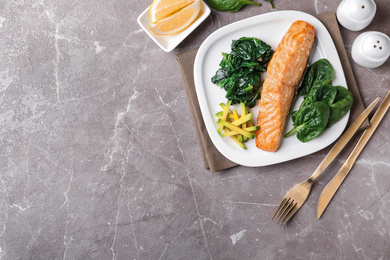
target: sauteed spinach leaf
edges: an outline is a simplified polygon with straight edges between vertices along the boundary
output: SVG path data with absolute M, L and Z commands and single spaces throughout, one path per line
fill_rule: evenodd
M 256 102 L 260 97 L 260 88 L 262 83 L 260 73 L 266 71 L 268 63 L 272 57 L 273 51 L 269 45 L 257 38 L 253 37 L 243 37 L 237 40 L 233 40 L 231 46 L 231 53 L 222 53 L 222 59 L 219 64 L 220 67 L 211 79 L 212 83 L 216 84 L 222 88 L 227 92 L 225 97 L 234 104 L 244 102 L 249 108 L 255 106 Z
M 271 55 L 269 55 L 271 47 L 257 38 L 253 37 L 244 37 L 233 41 L 231 45 L 232 53 L 246 61 L 257 61 L 261 64 L 268 63 L 271 58 Z

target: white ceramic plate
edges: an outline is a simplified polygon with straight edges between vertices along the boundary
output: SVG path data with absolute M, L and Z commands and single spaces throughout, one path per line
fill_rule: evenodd
M 219 67 L 219 63 L 222 58 L 222 52 L 230 53 L 230 46 L 232 41 L 241 37 L 256 37 L 264 41 L 275 49 L 292 23 L 298 20 L 307 21 L 315 27 L 316 31 L 317 42 L 313 49 L 314 53 L 309 64 L 321 58 L 328 58 L 335 71 L 335 78 L 332 85 L 347 86 L 341 63 L 331 36 L 323 24 L 316 18 L 306 13 L 295 11 L 279 11 L 260 15 L 236 22 L 217 30 L 204 41 L 198 51 L 194 65 L 194 78 L 196 90 L 202 114 L 206 127 L 211 139 L 216 147 L 225 157 L 238 164 L 246 166 L 261 166 L 270 165 L 302 157 L 322 149 L 334 142 L 342 133 L 348 121 L 349 113 L 329 129 L 324 132 L 318 137 L 306 143 L 300 142 L 294 134 L 288 138 L 283 138 L 280 148 L 277 152 L 266 152 L 259 149 L 255 146 L 255 140 L 249 140 L 246 144 L 247 149 L 243 150 L 228 137 L 222 138 L 218 135 L 215 114 L 221 110 L 218 103 L 226 103 L 225 91 L 211 82 L 211 78 Z M 256 123 L 259 101 L 256 106 L 250 110 L 254 115 L 254 121 Z M 292 110 L 297 110 L 303 99 L 299 97 L 293 106 Z M 292 129 L 292 121 L 290 116 L 286 124 L 285 131 Z M 235 105 L 238 111 L 240 111 L 239 106 Z
M 166 52 L 170 52 L 178 45 L 208 17 L 211 11 L 209 7 L 201 0 L 201 9 L 198 17 L 188 28 L 181 32 L 173 35 L 168 35 L 164 36 L 155 34 L 148 28 L 152 25 L 150 20 L 149 11 L 149 7 L 138 17 L 137 22 L 141 27 L 151 38 L 158 46 Z

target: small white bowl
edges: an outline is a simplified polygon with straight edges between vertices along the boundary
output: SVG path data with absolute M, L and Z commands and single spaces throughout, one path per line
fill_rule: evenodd
M 376 13 L 377 8 L 374 0 L 343 0 L 339 5 L 336 12 L 337 18 L 340 24 L 347 29 L 353 31 L 358 31 L 363 29 L 367 27 L 373 20 Z
M 355 62 L 360 65 L 364 67 L 371 68 L 376 68 L 380 66 L 387 61 L 390 55 L 390 38 L 385 34 L 380 32 L 374 31 L 369 31 L 361 34 L 357 37 L 353 43 L 352 48 L 352 57 Z
M 141 27 L 152 39 L 158 46 L 166 52 L 170 52 L 176 47 L 209 16 L 211 11 L 209 7 L 201 0 L 201 9 L 198 18 L 187 28 L 183 31 L 176 34 L 170 35 L 158 35 L 152 32 L 149 27 L 152 25 L 149 14 L 149 7 L 142 13 L 140 15 L 137 20 L 138 23 Z

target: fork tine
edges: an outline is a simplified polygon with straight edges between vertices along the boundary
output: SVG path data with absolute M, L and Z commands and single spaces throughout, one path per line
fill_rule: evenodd
M 280 217 L 283 213 L 288 205 L 289 205 L 291 198 L 284 198 L 281 204 L 280 205 L 278 210 L 276 214 L 275 212 L 275 217 L 274 221 L 277 222 Z
M 273 220 L 274 220 L 276 216 L 280 213 L 280 211 L 288 201 L 286 198 L 284 198 L 279 206 L 272 219 Z
M 281 208 L 279 213 L 278 214 L 277 218 L 275 219 L 275 223 L 278 223 L 279 221 L 286 211 L 291 205 L 291 203 L 294 201 L 290 198 L 288 198 L 288 199 L 284 204 L 282 208 Z
M 283 222 L 283 221 L 290 211 L 295 207 L 297 203 L 293 200 L 291 200 L 291 202 L 280 217 L 278 222 L 277 223 L 280 221 L 281 226 Z
M 294 214 L 298 211 L 300 207 L 296 206 L 298 204 L 295 204 L 294 207 L 288 214 L 285 218 L 285 219 L 282 223 L 281 225 L 284 225 Z

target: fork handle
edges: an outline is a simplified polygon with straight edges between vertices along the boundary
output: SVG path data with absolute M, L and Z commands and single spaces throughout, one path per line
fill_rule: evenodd
M 359 116 L 356 120 L 344 133 L 330 151 L 309 179 L 312 182 L 319 177 L 319 176 L 335 158 L 345 146 L 356 132 L 367 117 L 373 109 L 380 99 L 380 97 L 377 97 Z M 386 94 L 389 94 L 390 90 L 389 92 Z

